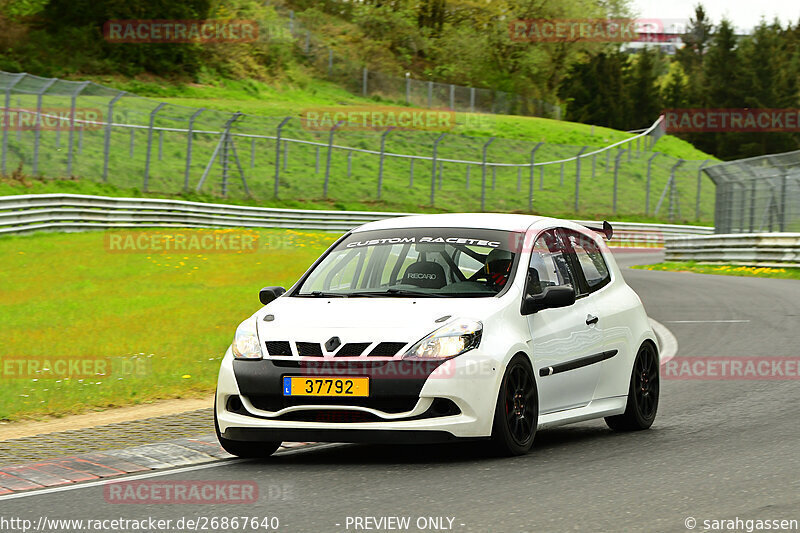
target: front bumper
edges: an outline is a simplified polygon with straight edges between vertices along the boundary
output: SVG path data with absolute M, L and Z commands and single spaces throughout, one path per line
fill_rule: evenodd
M 374 362 L 361 360 L 337 361 L 304 361 L 274 360 L 248 361 L 234 360 L 229 348 L 222 362 L 216 394 L 216 414 L 221 436 L 230 440 L 355 442 L 440 442 L 460 438 L 478 438 L 490 436 L 493 416 L 502 369 L 496 359 L 473 351 L 445 362 L 416 362 L 398 360 Z M 285 397 L 282 392 L 282 377 L 302 375 L 329 377 L 370 377 L 370 397 L 342 399 L 337 398 Z M 318 413 L 336 415 L 330 417 L 314 418 Z M 455 409 L 439 409 L 445 404 L 455 406 Z

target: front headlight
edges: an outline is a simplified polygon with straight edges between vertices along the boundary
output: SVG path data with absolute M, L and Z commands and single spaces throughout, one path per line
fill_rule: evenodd
M 232 346 L 232 351 L 235 358 L 242 359 L 262 359 L 262 352 L 256 329 L 256 319 L 251 317 L 240 324 L 237 328 Z
M 475 348 L 480 344 L 483 326 L 480 321 L 472 320 L 456 320 L 436 330 L 415 344 L 404 354 L 403 358 L 443 359 L 456 356 Z

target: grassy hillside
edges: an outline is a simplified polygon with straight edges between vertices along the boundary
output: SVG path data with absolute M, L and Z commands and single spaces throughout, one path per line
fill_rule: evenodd
M 386 157 L 381 198 L 376 198 L 380 159 L 373 154 L 332 151 L 328 198 L 322 198 L 327 152 L 328 132 L 308 131 L 296 117 L 285 126 L 283 137 L 321 143 L 322 147 L 290 142 L 281 171 L 280 199 L 273 198 L 275 147 L 273 139 L 236 138 L 235 147 L 252 196 L 246 195 L 233 162 L 226 191 L 228 200 L 274 206 L 405 211 L 479 211 L 483 168 L 478 164 L 445 163 L 437 170 L 436 203 L 430 207 L 431 162 L 415 160 L 412 181 L 410 160 Z M 575 163 L 561 164 L 535 170 L 533 212 L 557 216 L 607 217 L 622 220 L 666 220 L 666 207 L 655 217 L 653 211 L 677 157 L 696 161 L 683 166 L 677 176 L 681 209 L 672 219 L 682 222 L 709 222 L 713 208 L 712 187 L 708 179 L 701 198 L 701 218 L 694 217 L 696 167 L 706 156 L 679 139 L 665 137 L 654 148 L 662 153 L 653 164 L 650 215 L 645 214 L 645 179 L 649 154 L 641 153 L 620 159 L 617 213 L 612 210 L 614 152 L 582 161 L 581 201 L 577 213 L 574 208 Z M 96 81 L 159 99 L 123 98 L 115 108 L 124 114 L 124 121 L 145 125 L 158 100 L 170 103 L 157 116 L 155 127 L 186 128 L 195 105 L 208 109 L 195 124 L 195 129 L 218 131 L 233 111 L 247 113 L 231 131 L 242 134 L 273 135 L 283 116 L 300 116 L 304 110 L 353 105 L 382 107 L 388 103 L 356 97 L 326 82 L 310 81 L 303 86 L 273 87 L 253 81 L 224 83 L 212 86 L 162 84 L 152 81 L 128 81 L 103 78 Z M 488 137 L 497 137 L 488 150 L 487 161 L 528 165 L 532 147 L 538 142 L 546 143 L 537 152 L 537 163 L 572 157 L 585 145 L 590 151 L 632 136 L 626 132 L 540 118 L 458 114 L 456 127 L 440 143 L 438 158 L 478 162 Z M 188 194 L 183 191 L 187 140 L 185 132 L 165 131 L 159 150 L 159 133 L 154 134 L 148 188 L 150 194 L 192 197 L 220 137 L 195 133 Z M 144 187 L 147 128 L 134 130 L 132 152 L 130 131 L 116 127 L 110 140 L 109 186 L 101 187 L 109 194 L 137 195 Z M 527 211 L 530 170 L 524 167 L 489 167 L 487 174 L 486 209 L 493 211 Z M 85 131 L 82 141 L 76 139 L 72 176 L 94 183 L 102 179 L 104 129 Z M 67 133 L 41 132 L 39 174 L 47 178 L 65 177 Z M 386 152 L 429 156 L 439 132 L 394 131 L 387 137 Z M 5 179 L 0 189 L 4 194 L 69 190 L 84 192 L 99 189 L 93 184 L 34 180 L 31 189 L 19 185 L 19 180 Z M 23 131 L 9 135 L 9 169 L 22 165 L 21 174 L 30 174 L 34 131 Z M 337 145 L 377 151 L 380 146 L 380 132 L 339 131 L 334 139 Z M 199 194 L 216 200 L 222 198 L 222 168 L 217 160 Z M 104 109 L 108 98 L 92 97 L 79 104 Z M 17 105 L 34 106 L 30 98 L 15 97 Z M 63 105 L 53 96 L 44 105 Z

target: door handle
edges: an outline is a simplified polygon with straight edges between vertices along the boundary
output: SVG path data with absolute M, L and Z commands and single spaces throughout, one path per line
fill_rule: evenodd
M 587 315 L 586 322 L 587 325 L 592 325 L 598 323 L 599 319 L 597 316 L 589 315 Z

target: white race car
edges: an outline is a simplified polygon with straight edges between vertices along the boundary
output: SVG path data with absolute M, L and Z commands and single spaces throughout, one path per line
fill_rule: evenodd
M 215 424 L 221 445 L 230 453 L 247 458 L 271 455 L 283 441 L 423 443 L 486 438 L 501 454 L 523 454 L 530 449 L 537 429 L 603 417 L 613 430 L 647 429 L 654 422 L 659 398 L 659 348 L 640 299 L 625 282 L 601 235 L 611 238 L 611 226 L 594 230 L 566 220 L 511 214 L 445 214 L 402 217 L 369 223 L 349 232 L 332 245 L 290 290 L 271 286 L 260 290 L 263 307 L 239 326 L 221 364 L 215 400 Z

